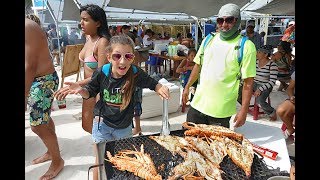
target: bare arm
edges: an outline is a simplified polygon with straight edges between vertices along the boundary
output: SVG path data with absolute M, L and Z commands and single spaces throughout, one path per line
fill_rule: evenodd
M 168 87 L 159 83 L 158 83 L 155 88 L 155 92 L 157 92 L 157 94 L 162 98 L 160 99 L 166 98 L 164 99 L 168 99 L 170 98 L 170 94 L 169 89 Z
M 107 57 L 106 48 L 109 44 L 109 41 L 105 38 L 101 38 L 98 45 L 97 49 L 98 51 L 97 50 L 98 58 L 98 68 L 102 66 L 107 63 L 108 63 Z
M 185 67 L 186 63 L 187 60 L 183 60 L 179 65 L 176 70 L 176 73 L 181 73 L 185 71 Z
M 279 51 L 277 52 L 272 55 L 271 56 L 271 60 L 275 62 L 275 61 L 279 60 L 282 56 L 282 55 Z
M 287 93 L 289 97 L 291 102 L 294 103 L 295 103 L 295 96 L 294 92 L 295 86 L 295 80 L 291 79 L 289 85 L 287 89 Z
M 245 124 L 246 118 L 248 111 L 249 106 L 252 94 L 253 88 L 253 83 L 254 79 L 255 78 L 252 77 L 244 79 L 243 87 L 242 92 L 242 104 L 240 110 L 237 114 L 234 119 L 235 125 L 234 123 L 234 127 L 239 127 Z
M 253 84 L 254 78 L 252 77 L 250 78 L 244 79 L 244 82 L 242 92 L 242 105 L 240 111 L 245 111 L 247 113 L 249 106 L 252 94 Z
M 188 82 L 185 87 L 183 92 L 182 99 L 183 103 L 186 103 L 188 100 L 189 93 L 189 89 L 193 84 L 199 77 L 200 69 L 201 71 L 201 66 L 197 64 L 195 64 L 190 75 Z
M 87 89 L 82 87 L 78 84 L 73 82 L 65 82 L 66 86 L 67 84 L 70 90 L 69 93 L 72 94 L 80 94 L 84 99 L 88 99 L 90 95 Z

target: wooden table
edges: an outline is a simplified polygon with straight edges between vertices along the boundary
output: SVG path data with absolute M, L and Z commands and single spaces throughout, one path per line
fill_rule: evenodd
M 180 64 L 182 60 L 186 59 L 186 57 L 184 56 L 168 56 L 164 55 L 156 54 L 149 53 L 150 56 L 154 56 L 159 57 L 165 60 L 169 60 L 169 65 L 170 69 L 169 70 L 171 76 L 175 78 L 179 78 L 179 73 L 176 73 L 176 70 L 179 65 Z M 173 62 L 173 68 L 170 68 L 172 67 L 171 62 L 172 60 Z M 166 63 L 165 65 L 165 72 L 166 70 Z

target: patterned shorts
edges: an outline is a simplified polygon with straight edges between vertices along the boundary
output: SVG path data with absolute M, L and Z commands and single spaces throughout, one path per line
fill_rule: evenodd
M 53 91 L 54 91 L 58 90 L 59 78 L 56 71 L 54 73 L 35 78 L 31 86 L 28 100 L 28 104 L 30 107 L 30 124 L 31 126 L 35 126 L 43 124 L 47 124 L 51 118 L 50 119 L 51 110 L 51 106 L 54 98 L 53 95 Z

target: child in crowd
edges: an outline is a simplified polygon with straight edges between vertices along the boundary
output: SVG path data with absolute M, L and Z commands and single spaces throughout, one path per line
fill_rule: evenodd
M 197 53 L 195 49 L 192 48 L 188 50 L 188 52 L 187 59 L 183 60 L 179 65 L 176 70 L 177 73 L 180 73 L 180 82 L 183 88 L 185 88 L 185 86 L 187 83 L 190 76 L 192 70 L 195 64 L 193 61 L 196 54 Z M 198 83 L 198 81 L 197 81 L 191 86 L 195 89 Z M 192 92 L 191 94 L 190 103 L 192 100 L 193 96 Z
M 72 91 L 68 92 L 71 94 L 75 94 L 79 93 L 84 100 L 95 96 L 100 92 L 100 100 L 96 103 L 94 112 L 95 118 L 93 123 L 92 138 L 95 144 L 118 139 L 132 137 L 132 121 L 134 113 L 134 103 L 133 99 L 134 93 L 136 87 L 144 88 L 148 88 L 155 91 L 162 98 L 169 99 L 169 91 L 168 87 L 162 85 L 152 78 L 140 68 L 132 64 L 134 59 L 134 43 L 131 38 L 125 35 L 116 35 L 111 38 L 109 45 L 107 48 L 107 57 L 110 63 L 104 65 L 96 70 L 93 74 L 90 82 L 86 85 L 82 87 L 79 84 L 71 82 L 65 82 Z

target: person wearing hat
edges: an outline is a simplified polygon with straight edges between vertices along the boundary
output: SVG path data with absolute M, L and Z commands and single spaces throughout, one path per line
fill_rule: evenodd
M 255 26 L 254 21 L 249 21 L 247 25 L 246 29 L 243 33 L 242 35 L 247 36 L 249 40 L 251 40 L 255 45 L 256 49 L 259 49 L 263 44 L 261 36 L 259 33 L 254 31 Z
M 271 105 L 272 104 L 267 103 L 266 100 L 271 92 L 277 80 L 278 68 L 275 62 L 271 61 L 270 56 L 272 55 L 273 47 L 270 45 L 264 45 L 259 48 L 257 52 L 256 71 L 256 76 L 254 77 L 253 88 L 254 96 L 256 97 L 256 101 L 267 115 L 269 115 L 271 121 L 273 121 L 277 120 L 277 116 L 276 111 Z M 241 98 L 242 87 L 240 85 L 239 91 L 238 102 L 241 104 L 242 99 Z
M 223 126 L 229 128 L 231 116 L 236 115 L 234 119 L 234 127 L 240 127 L 245 123 L 250 101 L 252 95 L 253 79 L 256 74 L 256 49 L 254 44 L 250 40 L 245 41 L 243 52 L 243 56 L 240 66 L 238 62 L 238 44 L 241 36 L 238 30 L 239 28 L 241 19 L 239 6 L 235 4 L 225 4 L 219 11 L 217 21 L 217 26 L 219 30 L 204 48 L 204 39 L 202 42 L 194 59 L 195 64 L 188 81 L 184 89 L 182 97 L 184 103 L 188 102 L 189 89 L 196 80 L 199 80 L 195 94 L 189 108 L 186 121 L 198 124 L 213 124 Z M 237 114 L 236 107 L 240 80 L 239 75 L 240 71 L 243 82 L 242 97 L 242 106 Z

